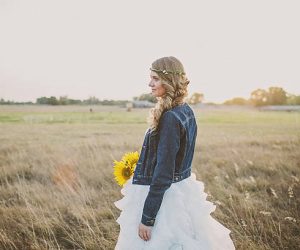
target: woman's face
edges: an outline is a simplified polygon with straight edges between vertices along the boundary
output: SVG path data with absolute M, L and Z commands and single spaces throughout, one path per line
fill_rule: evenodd
M 152 95 L 156 97 L 162 97 L 166 92 L 166 91 L 161 82 L 161 80 L 156 72 L 152 71 L 151 70 L 150 77 L 150 81 L 148 85 L 152 90 Z

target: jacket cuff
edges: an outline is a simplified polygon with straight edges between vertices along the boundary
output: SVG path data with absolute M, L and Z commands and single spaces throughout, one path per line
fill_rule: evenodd
M 155 218 L 151 218 L 143 214 L 142 216 L 141 223 L 147 226 L 153 226 L 155 222 Z

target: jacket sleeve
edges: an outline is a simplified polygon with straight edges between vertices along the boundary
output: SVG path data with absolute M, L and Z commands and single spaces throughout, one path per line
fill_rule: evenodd
M 157 162 L 153 173 L 152 180 L 148 194 L 145 200 L 141 222 L 147 226 L 153 226 L 155 221 L 156 216 L 161 205 L 165 191 L 171 186 L 174 174 L 175 168 L 175 162 L 177 153 L 180 147 L 180 123 L 178 119 L 173 112 L 167 110 L 162 116 L 160 122 L 159 140 L 158 144 L 157 153 Z

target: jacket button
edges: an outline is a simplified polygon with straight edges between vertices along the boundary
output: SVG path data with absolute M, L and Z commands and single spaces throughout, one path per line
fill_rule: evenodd
M 178 180 L 178 177 L 175 177 L 175 180 Z

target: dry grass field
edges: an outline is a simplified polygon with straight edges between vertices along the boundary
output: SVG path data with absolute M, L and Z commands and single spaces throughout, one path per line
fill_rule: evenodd
M 119 187 L 113 179 L 113 159 L 120 159 L 124 152 L 140 150 L 146 127 L 147 109 L 134 109 L 131 113 L 122 108 L 94 106 L 91 114 L 88 106 L 71 106 L 61 107 L 39 106 L 0 106 L 0 249 L 114 249 L 120 228 L 115 221 L 121 212 L 112 203 L 122 197 Z M 261 112 L 250 109 L 216 109 L 195 109 L 199 128 L 196 149 L 193 162 L 193 171 L 199 180 L 204 182 L 209 199 L 217 205 L 217 210 L 211 215 L 232 231 L 232 237 L 237 249 L 300 249 L 300 113 L 272 112 Z

